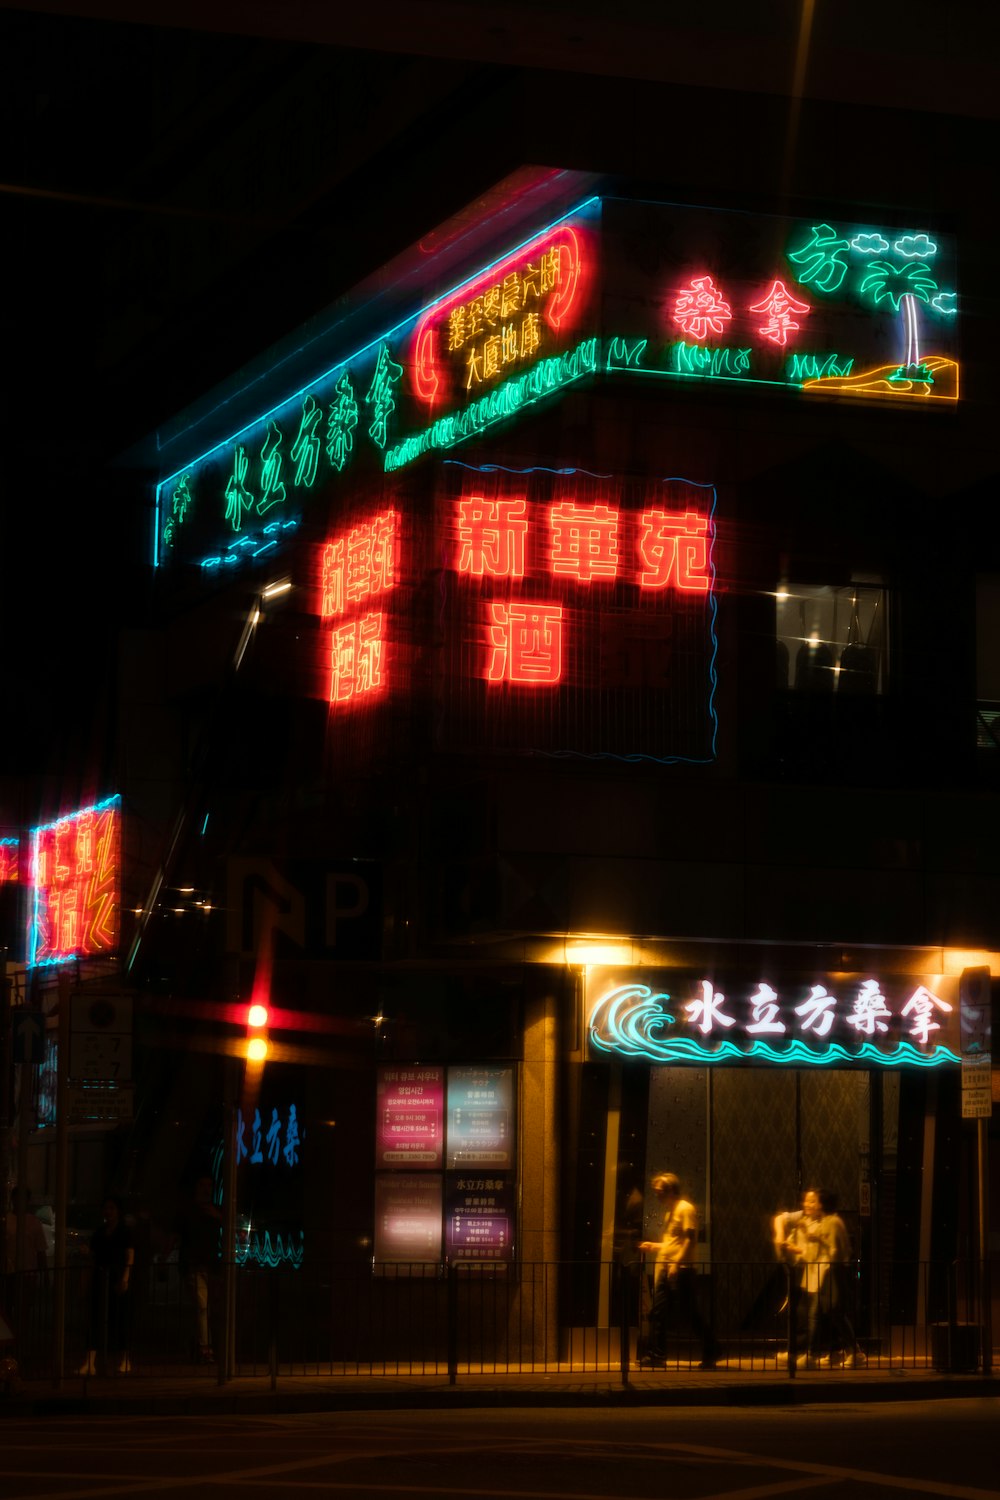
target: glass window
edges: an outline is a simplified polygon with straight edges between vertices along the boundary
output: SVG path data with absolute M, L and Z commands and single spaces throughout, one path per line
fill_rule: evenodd
M 799 585 L 782 581 L 776 591 L 777 686 L 797 692 L 832 693 L 855 696 L 873 696 L 887 691 L 887 647 L 886 590 L 879 579 L 858 576 L 847 585 Z

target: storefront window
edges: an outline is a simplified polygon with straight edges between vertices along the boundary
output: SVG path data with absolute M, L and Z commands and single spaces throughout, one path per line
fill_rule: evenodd
M 888 656 L 886 592 L 880 580 L 861 576 L 845 585 L 800 585 L 783 581 L 776 588 L 777 686 L 800 693 L 833 694 L 858 697 L 880 695 L 886 691 Z

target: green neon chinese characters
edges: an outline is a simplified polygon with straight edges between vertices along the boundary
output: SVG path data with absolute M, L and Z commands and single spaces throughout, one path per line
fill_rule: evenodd
M 193 504 L 193 498 L 189 485 L 189 476 L 185 474 L 180 479 L 172 495 L 170 503 L 170 512 L 164 527 L 163 534 L 164 545 L 169 548 L 174 545 L 178 530 L 184 521 Z
M 365 401 L 373 409 L 373 420 L 367 431 L 379 448 L 385 449 L 388 439 L 388 421 L 396 405 L 394 391 L 402 377 L 402 367 L 392 360 L 387 345 L 383 344 L 380 349 L 374 375 Z
M 253 510 L 255 503 L 255 497 L 247 487 L 246 483 L 249 467 L 249 459 L 244 446 L 238 444 L 234 450 L 233 471 L 227 483 L 225 492 L 226 504 L 225 520 L 235 532 L 241 530 L 244 513 Z
M 352 452 L 354 439 L 353 434 L 358 421 L 358 407 L 350 377 L 346 372 L 337 382 L 334 398 L 330 405 L 327 425 L 326 452 L 333 467 L 339 472 L 343 470 Z
M 293 482 L 296 487 L 311 488 L 317 476 L 321 442 L 317 430 L 322 418 L 321 409 L 313 396 L 307 395 L 304 401 L 298 433 L 290 450 L 291 461 L 296 465 Z
M 286 490 L 281 475 L 283 460 L 281 449 L 283 436 L 275 421 L 269 421 L 267 436 L 262 449 L 261 495 L 257 505 L 258 514 L 263 515 L 275 505 L 284 502 L 286 498 Z
M 788 252 L 788 259 L 802 268 L 796 274 L 799 281 L 804 284 L 811 284 L 816 290 L 828 293 L 838 290 L 844 280 L 848 268 L 844 255 L 850 247 L 847 240 L 839 237 L 833 227 L 825 223 L 811 228 L 811 236 L 808 242 L 797 250 Z

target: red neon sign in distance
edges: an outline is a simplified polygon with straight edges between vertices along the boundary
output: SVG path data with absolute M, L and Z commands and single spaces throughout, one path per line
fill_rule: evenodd
M 563 224 L 547 232 L 477 276 L 433 306 L 420 318 L 413 340 L 413 390 L 419 400 L 430 406 L 450 394 L 449 352 L 456 353 L 470 340 L 481 340 L 481 362 L 476 369 L 475 385 L 517 370 L 523 362 L 545 352 L 539 324 L 543 323 L 554 332 L 565 331 L 573 321 L 573 309 L 580 310 L 587 270 L 584 237 L 579 229 Z M 465 389 L 474 390 L 472 369 Z
M 120 871 L 120 810 L 117 805 L 99 809 L 90 808 L 38 831 L 33 864 L 39 936 L 33 962 L 43 963 L 112 951 L 118 940 L 118 887 Z

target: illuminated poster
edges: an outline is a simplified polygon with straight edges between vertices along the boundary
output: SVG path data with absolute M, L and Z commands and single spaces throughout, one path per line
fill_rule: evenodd
M 483 1174 L 463 1174 L 459 1176 L 449 1174 L 446 1191 L 447 1253 L 450 1262 L 484 1263 L 513 1261 L 514 1185 L 512 1178 Z
M 441 1168 L 443 1159 L 444 1068 L 431 1066 L 379 1067 L 377 1077 L 376 1168 L 405 1167 L 430 1170 Z
M 447 1164 L 449 1168 L 490 1168 L 496 1170 L 512 1170 L 515 1164 L 514 1097 L 514 1072 L 512 1068 L 451 1067 L 448 1071 L 447 1112 Z
M 442 1259 L 442 1212 L 443 1202 L 441 1177 L 437 1174 L 424 1176 L 398 1173 L 384 1173 L 375 1178 L 375 1235 L 374 1258 L 377 1263 L 395 1264 L 437 1262 Z
M 121 798 L 116 796 L 31 830 L 31 911 L 28 948 L 28 966 L 57 964 L 70 959 L 113 953 L 119 941 L 120 889 Z
M 851 1064 L 926 1067 L 960 1063 L 958 981 L 954 976 L 859 973 L 824 974 L 799 980 L 772 976 L 750 980 L 741 976 L 648 970 L 616 970 L 600 967 L 588 971 L 588 1027 L 591 1052 L 636 1058 L 655 1063 L 693 1062 L 699 1064 L 752 1061 L 799 1066 Z

